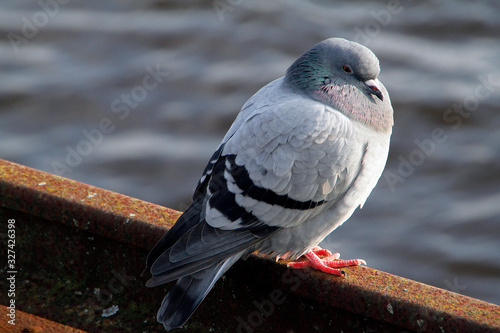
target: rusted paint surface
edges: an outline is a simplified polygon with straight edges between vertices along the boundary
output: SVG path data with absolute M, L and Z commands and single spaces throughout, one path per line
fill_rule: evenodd
M 295 279 L 295 283 L 288 283 L 288 287 L 295 293 L 303 297 L 313 299 L 321 303 L 340 308 L 393 324 L 405 329 L 418 332 L 500 332 L 500 306 L 489 303 L 404 278 L 363 266 L 344 268 L 347 274 L 346 278 L 340 278 L 312 270 L 295 270 L 279 281 L 274 282 L 279 286 L 287 285 L 282 281 L 290 281 Z M 269 270 L 277 266 L 275 262 L 265 256 L 255 255 L 251 258 L 262 263 L 266 268 L 254 274 L 258 275 L 264 270 L 265 275 L 255 278 L 268 279 Z M 275 274 L 283 277 L 287 274 L 286 261 L 280 261 Z
M 177 211 L 96 187 L 51 174 L 40 171 L 0 159 L 0 206 L 24 212 L 50 220 L 56 221 L 114 239 L 147 248 L 151 247 L 158 240 L 158 235 L 165 232 L 177 219 L 181 213 Z
M 0 305 L 0 332 L 23 333 L 44 333 L 48 332 L 55 333 L 85 333 L 85 331 L 80 330 L 64 325 L 39 317 L 17 310 L 15 313 L 15 325 L 9 324 L 8 321 L 10 311 L 6 306 Z
M 252 313 L 253 300 L 233 302 L 243 287 L 258 283 L 266 290 L 260 297 L 261 301 L 277 290 L 289 295 L 286 300 L 293 303 L 280 305 L 280 309 L 293 311 L 293 305 L 300 303 L 304 309 L 315 307 L 319 313 L 327 313 L 333 317 L 337 312 L 343 314 L 335 319 L 346 318 L 348 313 L 357 314 L 393 325 L 381 329 L 379 324 L 371 323 L 369 327 L 377 327 L 380 331 L 449 332 L 500 332 L 500 307 L 495 305 L 365 267 L 346 267 L 347 278 L 340 278 L 307 269 L 303 270 L 287 269 L 285 260 L 278 263 L 264 256 L 253 255 L 246 261 L 240 261 L 228 273 L 229 281 L 221 280 L 192 319 L 190 329 L 197 323 L 219 325 L 226 323 L 235 329 L 239 328 L 233 309 L 247 303 L 247 310 L 239 309 L 243 313 Z M 112 239 L 127 244 L 128 248 L 118 250 L 129 253 L 129 260 L 120 263 L 118 254 L 107 264 L 117 270 L 130 262 L 133 255 L 134 271 L 140 270 L 146 252 L 178 218 L 179 212 L 156 205 L 5 161 L 0 160 L 0 207 L 32 217 L 41 217 L 47 224 L 62 223 L 76 231 L 99 235 L 99 246 L 106 247 L 105 239 Z M 107 259 L 81 255 L 87 245 L 74 244 L 80 236 L 76 235 L 73 243 L 68 244 L 80 258 L 89 262 L 76 267 L 72 274 L 77 274 L 79 279 L 85 279 L 85 265 L 107 267 L 105 262 L 97 265 L 97 261 Z M 261 326 L 252 328 L 254 332 L 265 331 L 270 328 L 280 332 L 280 313 L 275 312 Z M 61 236 L 47 243 L 70 241 Z M 156 291 L 144 288 L 136 297 Z M 298 312 L 294 318 L 296 325 L 303 325 Z M 254 290 L 244 290 L 252 298 L 258 292 Z M 132 249 L 137 246 L 143 249 L 142 255 Z M 350 323 L 360 323 L 359 317 L 354 316 Z M 144 281 L 137 281 L 136 288 L 143 288 Z M 219 312 L 219 316 L 213 316 L 214 309 Z M 225 305 L 216 304 L 223 298 Z M 89 283 L 96 283 L 94 276 Z M 163 290 L 156 295 L 161 298 Z M 33 241 L 42 242 L 43 238 Z M 34 259 L 43 260 L 44 256 Z M 82 237 L 82 242 L 89 237 Z M 75 260 L 68 258 L 68 263 Z M 61 260 L 65 260 L 61 252 Z

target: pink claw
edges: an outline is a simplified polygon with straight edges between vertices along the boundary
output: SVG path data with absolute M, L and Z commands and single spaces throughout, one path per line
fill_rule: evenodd
M 297 268 L 312 267 L 326 273 L 335 275 L 340 276 L 345 276 L 345 272 L 337 267 L 342 267 L 353 266 L 362 264 L 366 265 L 366 261 L 361 259 L 341 260 L 337 260 L 340 256 L 338 252 L 333 254 L 329 251 L 318 246 L 304 254 L 307 259 L 306 261 L 291 262 L 287 264 L 288 267 Z M 317 255 L 326 256 L 325 258 L 321 258 Z

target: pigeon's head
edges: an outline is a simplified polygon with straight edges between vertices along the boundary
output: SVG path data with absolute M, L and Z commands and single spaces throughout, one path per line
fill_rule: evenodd
M 366 47 L 354 42 L 339 38 L 330 38 L 317 44 L 299 58 L 288 68 L 285 78 L 285 84 L 296 92 L 303 93 L 336 109 L 351 117 L 372 125 L 380 129 L 386 129 L 392 127 L 392 109 L 388 92 L 378 78 L 380 67 L 378 59 L 373 52 Z

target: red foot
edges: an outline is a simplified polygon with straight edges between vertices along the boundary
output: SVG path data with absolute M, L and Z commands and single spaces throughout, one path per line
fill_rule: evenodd
M 332 256 L 332 254 L 329 250 L 321 248 L 320 246 L 315 246 L 311 251 L 315 254 L 319 256 L 321 255 L 324 256 Z M 336 254 L 338 254 L 337 252 Z
M 340 276 L 346 276 L 345 272 L 337 267 L 353 266 L 362 264 L 366 265 L 365 261 L 361 259 L 343 260 L 337 260 L 340 256 L 339 252 L 333 254 L 329 251 L 318 246 L 317 246 L 306 253 L 305 256 L 307 259 L 306 261 L 292 262 L 288 263 L 287 267 L 297 268 L 312 267 L 321 271 L 327 273 Z M 326 256 L 325 258 L 321 258 L 317 255 Z

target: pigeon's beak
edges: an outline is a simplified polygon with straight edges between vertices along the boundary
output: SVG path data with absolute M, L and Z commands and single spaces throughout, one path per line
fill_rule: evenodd
M 376 96 L 382 101 L 383 101 L 383 96 L 382 92 L 380 88 L 380 81 L 377 79 L 372 79 L 365 81 L 365 83 L 368 86 L 370 93 Z

